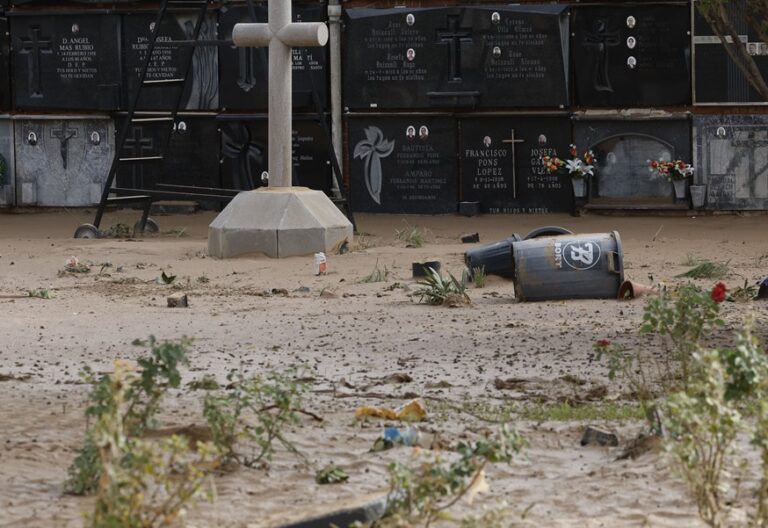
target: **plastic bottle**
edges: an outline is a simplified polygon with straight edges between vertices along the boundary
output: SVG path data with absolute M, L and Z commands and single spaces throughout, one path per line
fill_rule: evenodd
M 391 442 L 393 444 L 397 444 L 407 446 L 418 446 L 421 439 L 421 435 L 417 428 L 409 425 L 402 429 L 399 429 L 395 427 L 389 427 L 385 428 L 383 435 L 384 440 Z
M 325 254 L 321 252 L 314 254 L 314 269 L 315 275 L 326 275 L 327 263 Z

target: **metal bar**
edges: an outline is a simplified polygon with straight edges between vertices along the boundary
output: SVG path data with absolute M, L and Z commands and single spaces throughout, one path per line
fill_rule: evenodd
M 246 191 L 235 189 L 230 189 L 211 187 L 205 187 L 182 185 L 173 184 L 157 183 L 156 186 L 165 188 L 181 190 L 179 189 L 191 189 L 197 191 L 213 191 L 223 193 L 231 194 L 234 196 L 240 193 Z
M 230 40 L 173 40 L 171 41 L 164 41 L 158 44 L 157 48 L 161 49 L 165 48 L 180 47 L 184 47 L 188 46 L 193 47 L 199 46 L 204 47 L 231 47 L 234 43 Z
M 141 122 L 147 123 L 148 122 L 165 122 L 172 121 L 172 119 L 169 115 L 168 117 L 154 117 L 134 118 L 133 117 L 132 122 L 136 123 Z
M 200 193 L 189 193 L 148 189 L 114 188 L 113 187 L 112 192 L 122 194 L 146 195 L 150 198 L 177 198 L 193 200 L 198 199 L 221 201 L 229 201 L 234 197 L 231 195 Z
M 184 83 L 186 79 L 184 78 L 173 78 L 171 79 L 167 79 L 145 80 L 141 83 L 144 85 L 150 85 L 171 84 L 175 84 Z
M 162 0 L 156 18 L 150 41 L 139 78 L 138 86 L 129 106 L 129 110 L 128 115 L 123 124 L 115 146 L 115 153 L 113 159 L 97 210 L 93 225 L 97 228 L 99 228 L 103 215 L 107 199 L 110 193 L 110 189 L 115 180 L 120 156 L 131 125 L 131 120 L 138 104 L 141 91 L 141 86 L 145 79 L 154 49 L 154 45 L 167 7 L 168 0 Z
M 163 156 L 147 156 L 143 157 L 139 157 L 119 158 L 119 162 L 129 162 L 152 161 L 159 161 L 164 159 Z

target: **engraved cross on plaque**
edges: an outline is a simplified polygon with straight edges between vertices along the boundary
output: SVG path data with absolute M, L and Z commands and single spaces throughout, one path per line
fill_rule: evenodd
M 437 30 L 437 35 L 441 44 L 447 44 L 450 56 L 450 82 L 461 82 L 461 51 L 462 43 L 471 43 L 473 39 L 469 30 L 460 28 L 460 24 L 461 20 L 459 15 L 448 15 L 448 28 Z
M 511 135 L 509 139 L 502 140 L 502 142 L 510 145 L 512 164 L 512 184 L 513 198 L 517 199 L 516 165 L 515 160 L 515 144 L 524 142 L 526 140 L 520 139 L 516 139 L 515 134 L 515 130 L 511 128 Z
M 607 28 L 607 21 L 603 19 L 599 19 L 595 21 L 593 31 L 585 34 L 584 44 L 588 46 L 596 49 L 597 59 L 595 66 L 594 81 L 594 88 L 598 91 L 604 91 L 613 92 L 613 90 L 608 73 L 608 48 L 620 45 L 620 36 L 618 31 L 609 32 Z
M 268 23 L 240 23 L 235 25 L 233 32 L 233 41 L 237 47 L 269 47 L 268 122 L 268 157 L 269 187 L 290 187 L 292 180 L 292 47 L 301 47 L 324 46 L 328 39 L 328 29 L 324 23 L 308 22 L 292 23 L 291 0 L 268 0 Z
M 154 142 L 152 137 L 145 137 L 143 134 L 143 127 L 137 126 L 133 126 L 133 137 L 129 137 L 125 139 L 123 148 L 130 151 L 130 157 L 135 158 L 146 156 L 151 154 L 154 148 Z M 133 185 L 137 187 L 140 186 L 139 179 L 143 178 L 143 165 L 136 163 L 132 163 L 131 177 L 133 181 Z
M 41 54 L 53 54 L 51 38 L 41 37 L 42 31 L 39 26 L 30 26 L 30 36 L 28 39 L 22 38 L 20 40 L 22 46 L 18 53 L 28 55 L 28 87 L 31 98 L 43 98 L 42 88 L 41 67 Z
M 62 159 L 64 169 L 67 169 L 68 161 L 68 143 L 70 139 L 77 136 L 78 129 L 69 128 L 66 121 L 63 121 L 61 127 L 58 129 L 51 129 L 51 137 L 60 140 L 60 152 Z

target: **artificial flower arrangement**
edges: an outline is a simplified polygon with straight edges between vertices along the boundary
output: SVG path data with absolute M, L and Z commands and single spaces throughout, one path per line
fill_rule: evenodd
M 593 151 L 589 150 L 585 151 L 582 157 L 579 157 L 576 145 L 571 144 L 569 148 L 570 160 L 563 160 L 557 157 L 544 156 L 542 159 L 544 165 L 550 173 L 562 171 L 567 171 L 570 176 L 574 178 L 584 178 L 594 175 L 593 170 L 596 159 Z
M 663 177 L 670 181 L 677 180 L 683 180 L 693 173 L 694 169 L 691 165 L 680 160 L 671 161 L 657 160 L 649 160 L 649 171 L 659 177 Z

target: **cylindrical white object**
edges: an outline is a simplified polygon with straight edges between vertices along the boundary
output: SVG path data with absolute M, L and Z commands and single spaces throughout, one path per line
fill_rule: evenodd
M 328 29 L 325 23 L 317 22 L 309 22 L 305 23 L 292 23 L 281 28 L 276 36 L 287 45 L 294 47 L 305 47 L 324 46 L 328 40 Z
M 239 23 L 234 26 L 232 34 L 233 43 L 238 47 L 268 47 L 273 35 L 267 23 Z

